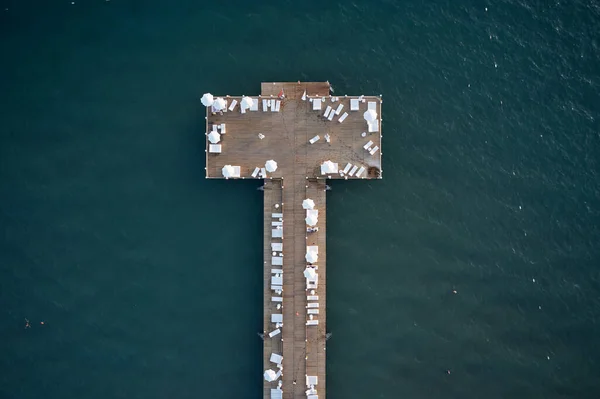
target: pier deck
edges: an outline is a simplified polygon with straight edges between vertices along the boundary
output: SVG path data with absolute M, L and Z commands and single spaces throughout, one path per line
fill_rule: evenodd
M 274 382 L 264 381 L 263 398 L 325 398 L 326 376 L 326 178 L 347 179 L 364 179 L 381 178 L 381 98 L 371 96 L 345 96 L 331 97 L 329 82 L 301 83 L 261 83 L 261 96 L 249 96 L 259 103 L 257 109 L 240 112 L 241 97 L 225 96 L 228 108 L 235 99 L 238 105 L 226 112 L 212 112 L 211 107 L 207 108 L 206 131 L 211 132 L 214 126 L 225 124 L 225 132 L 219 127 L 221 152 L 212 154 L 209 140 L 206 144 L 206 178 L 223 178 L 223 166 L 230 165 L 239 167 L 239 174 L 230 178 L 264 178 L 264 313 L 263 317 L 264 345 L 263 359 L 264 369 L 280 373 Z M 312 199 L 318 212 L 317 231 L 307 233 L 306 210 L 301 206 L 305 198 Z M 370 133 L 363 115 L 369 106 L 377 113 L 378 130 Z M 265 168 L 265 161 L 273 159 L 278 163 L 275 172 L 252 176 L 256 168 Z M 338 163 L 338 172 L 321 175 L 321 165 L 326 159 Z M 309 246 L 318 246 L 318 260 L 309 265 L 305 257 Z M 263 101 L 280 101 L 278 112 L 269 108 L 263 112 Z M 303 275 L 308 266 L 315 269 L 319 280 L 309 280 Z M 329 120 L 323 116 L 328 106 L 335 110 L 341 105 L 342 110 Z M 271 359 L 272 354 L 283 356 L 280 367 Z M 313 101 L 321 101 L 321 110 L 314 110 Z M 368 141 L 372 143 L 369 147 L 376 150 L 372 152 L 363 148 Z M 317 135 L 321 138 L 312 144 L 308 141 Z M 351 101 L 358 106 L 358 110 L 350 110 Z M 282 89 L 285 96 L 283 100 L 277 98 Z M 281 325 L 271 317 L 282 317 Z M 325 134 L 330 135 L 330 143 L 325 140 Z M 343 122 L 337 121 L 346 113 Z

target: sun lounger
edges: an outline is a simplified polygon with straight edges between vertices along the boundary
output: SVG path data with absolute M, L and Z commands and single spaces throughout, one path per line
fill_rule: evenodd
M 308 303 L 307 306 L 309 308 L 317 308 L 319 307 L 319 303 Z
M 377 111 L 377 103 L 375 102 L 368 102 L 368 110 L 372 110 Z
M 258 99 L 256 98 L 252 98 L 253 102 L 252 101 L 252 106 L 250 107 L 250 111 L 258 111 Z
M 271 314 L 271 322 L 276 323 L 282 323 L 283 321 L 283 315 L 281 314 Z
M 370 155 L 374 155 L 379 149 L 379 148 L 380 147 L 376 146 L 370 151 Z
M 318 376 L 310 376 L 306 375 L 306 384 L 307 388 L 310 388 L 312 386 L 318 385 Z
M 246 113 L 246 109 L 244 107 L 240 107 L 240 110 L 241 114 L 245 114 Z
M 281 221 L 272 221 L 272 226 L 282 226 L 283 224 L 283 222 Z
M 238 102 L 237 101 L 236 99 L 233 99 L 228 109 L 230 110 L 228 111 L 233 111 Z
M 256 167 L 253 172 L 251 176 L 254 178 L 256 178 L 260 170 L 260 168 Z
M 365 150 L 369 151 L 372 145 L 375 144 L 371 140 L 367 142 L 363 147 Z
M 222 150 L 221 144 L 209 144 L 209 153 L 221 153 L 221 148 Z
M 281 333 L 281 331 L 279 328 L 269 333 L 269 337 L 271 338 Z
M 275 101 L 274 99 L 270 99 L 269 102 L 269 107 L 271 108 L 271 112 L 275 112 Z
M 272 218 L 283 218 L 283 213 L 272 213 Z
M 342 105 L 344 104 L 340 104 L 335 111 L 335 114 L 338 115 L 340 114 L 344 106 Z
M 320 98 L 314 98 L 312 102 L 313 106 L 313 110 L 321 110 L 322 102 Z
M 353 111 L 358 111 L 359 109 L 359 100 L 357 99 L 351 99 L 350 102 L 350 110 Z
M 282 277 L 271 276 L 271 284 L 273 285 L 277 285 L 281 286 L 283 284 L 283 280 Z
M 272 302 L 283 302 L 283 297 L 272 297 Z
M 356 174 L 356 177 L 360 177 L 365 171 L 365 168 L 361 166 L 361 167 Z
M 283 274 L 283 269 L 276 269 L 272 268 L 271 270 L 271 274 Z
M 318 320 L 307 320 L 306 324 L 307 326 L 311 326 L 318 325 Z
M 281 101 L 277 100 L 275 106 L 275 112 L 279 112 L 280 110 Z
M 332 110 L 332 107 L 331 106 L 327 106 L 327 107 L 323 116 L 326 118 L 327 118 Z
M 330 121 L 332 121 L 334 116 L 335 116 L 335 112 L 332 110 L 329 115 L 327 119 Z
M 212 126 L 212 131 L 214 132 L 218 132 L 218 125 L 214 124 Z
M 308 314 L 319 314 L 319 309 L 308 309 L 307 315 Z
M 275 256 L 276 257 L 272 257 L 272 263 L 270 263 L 274 266 L 279 266 L 283 265 L 283 257 Z
M 260 175 L 262 178 L 266 178 L 267 177 L 266 170 L 264 167 L 262 169 L 261 167 Z
M 312 246 L 307 246 L 307 252 L 313 251 L 317 253 L 318 255 L 318 246 L 314 245 Z M 318 216 L 318 209 L 316 215 Z
M 283 397 L 283 390 L 279 389 L 281 388 L 277 388 L 273 389 L 272 387 L 270 395 L 270 399 L 282 399 Z M 311 398 L 307 396 L 307 399 L 318 399 L 318 396 L 316 397 Z
M 309 142 L 310 144 L 314 144 L 316 142 L 320 139 L 320 136 L 318 135 L 309 140 Z
M 354 165 L 350 171 L 349 174 L 349 176 L 353 176 L 356 171 L 357 171 L 358 167 L 359 166 Z
M 308 297 L 307 295 L 307 300 L 318 300 L 319 298 L 319 296 L 317 295 L 309 295 Z
M 278 354 L 272 353 L 270 357 L 270 362 L 272 362 L 276 364 L 281 364 L 283 357 L 282 356 Z
M 227 124 L 223 123 L 219 125 L 220 130 L 221 134 L 226 134 L 226 125 Z
M 271 243 L 271 247 L 272 251 L 277 251 L 281 252 L 283 249 L 283 243 Z
M 228 108 L 226 107 L 228 107 L 227 103 L 228 105 L 228 100 L 225 100 L 225 108 L 222 109 L 222 112 L 227 112 Z
M 283 229 L 272 229 L 272 238 L 281 238 L 283 233 Z
M 348 113 L 347 112 L 343 112 L 345 113 L 339 118 L 338 122 L 341 123 L 348 117 Z
M 266 112 L 268 109 L 268 100 L 266 99 L 262 99 L 262 104 L 263 112 Z
M 352 166 L 352 164 L 351 163 L 347 163 L 347 164 L 344 169 L 343 171 L 344 175 L 345 173 L 346 175 Z

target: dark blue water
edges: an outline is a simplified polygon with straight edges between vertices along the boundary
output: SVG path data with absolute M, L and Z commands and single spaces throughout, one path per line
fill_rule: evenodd
M 600 7 L 597 2 L 473 1 L 236 2 L 88 1 L 4 1 L 0 10 L 0 236 L 0 398 L 260 398 L 262 382 L 261 316 L 262 308 L 262 199 L 253 182 L 204 180 L 204 115 L 198 99 L 204 91 L 220 94 L 259 94 L 261 81 L 330 80 L 337 94 L 383 94 L 383 181 L 334 182 L 328 198 L 328 328 L 334 335 L 328 343 L 328 398 L 600 398 L 600 142 L 598 121 L 600 117 Z

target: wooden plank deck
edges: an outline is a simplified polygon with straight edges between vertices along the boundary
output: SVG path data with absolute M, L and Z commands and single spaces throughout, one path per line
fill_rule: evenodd
M 368 179 L 381 178 L 381 98 L 372 96 L 329 96 L 329 82 L 269 82 L 261 84 L 261 95 L 252 97 L 259 102 L 257 111 L 240 112 L 241 97 L 224 96 L 228 107 L 235 98 L 239 104 L 231 111 L 214 113 L 207 107 L 206 129 L 207 135 L 214 125 L 226 124 L 226 133 L 221 135 L 222 153 L 209 153 L 209 141 L 206 142 L 206 178 L 223 178 L 222 169 L 225 165 L 240 166 L 240 178 L 249 178 L 256 167 L 262 168 L 267 160 L 272 159 L 278 163 L 277 171 L 268 174 L 264 182 L 264 311 L 263 319 L 264 343 L 263 359 L 264 369 L 278 370 L 277 365 L 269 361 L 272 354 L 283 355 L 281 378 L 273 382 L 263 382 L 263 398 L 271 398 L 271 389 L 276 389 L 280 383 L 284 399 L 306 398 L 306 376 L 316 376 L 319 382 L 314 386 L 320 399 L 326 396 L 326 193 L 325 178 L 348 179 Z M 307 265 L 305 257 L 308 246 L 318 245 L 318 285 L 314 292 L 308 291 L 304 271 Z M 302 200 L 312 198 L 319 213 L 316 232 L 307 233 L 306 210 L 302 208 Z M 378 132 L 369 133 L 363 115 L 369 103 L 375 105 L 379 126 Z M 262 101 L 276 99 L 282 89 L 285 95 L 278 112 L 264 111 Z M 324 177 L 319 167 L 326 159 L 338 163 L 338 172 Z M 283 247 L 283 265 L 273 265 L 272 243 L 281 243 Z M 277 328 L 270 318 L 274 314 L 281 314 L 284 318 L 281 333 L 271 338 L 268 334 Z M 360 176 L 339 173 L 349 163 L 366 171 Z M 318 325 L 307 326 L 309 302 L 313 307 L 318 303 L 319 314 L 312 314 Z M 341 103 L 343 110 L 331 120 L 325 119 L 323 115 L 328 105 L 335 110 Z M 272 286 L 272 276 L 282 276 L 282 293 L 277 295 Z M 272 238 L 273 222 L 282 224 L 282 238 Z M 380 150 L 372 154 L 362 147 L 369 141 Z M 350 111 L 350 99 L 360 99 L 358 111 Z M 313 101 L 321 101 L 321 111 L 313 110 Z M 321 139 L 312 145 L 308 141 L 317 134 Z M 318 296 L 318 300 L 308 301 L 307 295 Z M 349 113 L 341 124 L 338 120 L 345 112 Z M 283 297 L 281 302 L 273 302 L 271 297 Z M 272 213 L 283 213 L 281 220 Z M 326 142 L 325 135 L 330 135 L 330 142 Z

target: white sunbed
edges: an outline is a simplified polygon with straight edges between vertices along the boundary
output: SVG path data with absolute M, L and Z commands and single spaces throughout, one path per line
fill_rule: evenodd
M 230 110 L 228 111 L 233 111 L 238 102 L 237 101 L 236 99 L 233 99 L 228 109 Z
M 276 323 L 282 323 L 283 321 L 283 315 L 281 314 L 271 314 L 271 322 Z
M 271 279 L 271 284 L 273 285 L 277 285 L 281 286 L 283 283 L 283 279 L 282 277 L 272 276 Z
M 256 178 L 260 170 L 260 168 L 256 167 L 253 172 L 251 176 L 254 178 Z
M 283 302 L 283 297 L 273 297 L 271 298 L 272 302 Z
M 281 218 L 283 217 L 283 213 L 272 213 L 272 218 Z
M 277 251 L 281 252 L 283 249 L 283 243 L 271 243 L 271 247 L 272 251 Z
M 308 303 L 307 306 L 307 308 L 319 308 L 319 303 Z
M 379 149 L 379 148 L 380 147 L 376 146 L 370 151 L 370 155 L 374 155 Z
M 363 147 L 364 149 L 368 151 L 370 150 L 372 145 L 375 144 L 371 140 L 367 142 Z
M 323 116 L 326 118 L 327 118 L 332 110 L 332 107 L 331 106 L 327 106 L 327 107 Z
M 282 399 L 283 397 L 283 389 L 282 391 L 279 387 L 277 388 L 272 388 L 270 392 L 270 399 Z M 307 395 L 307 399 L 318 399 L 318 396 L 314 397 L 314 395 L 310 395 L 313 396 L 312 398 L 308 396 Z
M 313 106 L 313 110 L 321 110 L 322 102 L 320 98 L 315 98 L 312 102 Z
M 318 376 L 310 376 L 306 375 L 306 384 L 307 388 L 310 388 L 312 386 L 318 385 Z
M 338 115 L 340 114 L 344 106 L 342 105 L 344 104 L 340 104 L 335 111 L 335 114 Z
M 283 265 L 283 257 L 278 256 L 274 256 L 273 258 L 272 256 L 272 263 L 270 263 L 274 266 L 279 266 Z
M 278 329 L 274 330 L 273 331 L 269 333 L 269 337 L 271 338 L 281 333 L 281 331 L 278 327 Z
M 226 134 L 226 125 L 227 124 L 223 123 L 219 125 L 220 130 L 221 134 Z
M 347 112 L 343 112 L 345 113 L 339 118 L 338 122 L 341 123 L 348 117 L 348 113 Z
M 307 315 L 308 314 L 319 314 L 319 309 L 308 309 Z
M 330 121 L 332 121 L 334 116 L 335 116 L 335 112 L 332 110 L 329 115 L 327 119 Z
M 278 293 L 282 291 L 283 290 L 283 286 L 281 285 L 271 285 L 271 290 L 276 292 Z
M 272 353 L 270 357 L 270 362 L 272 362 L 276 364 L 281 364 L 283 357 L 282 356 L 278 354 Z
M 272 238 L 281 238 L 283 234 L 283 229 L 272 229 Z
M 267 99 L 262 99 L 262 103 L 263 111 L 264 112 L 268 111 L 268 104 L 269 104 Z
M 318 255 L 318 247 L 317 245 L 313 245 L 311 246 L 307 246 L 307 252 L 312 251 L 316 252 Z M 316 216 L 318 216 L 318 212 L 317 210 Z
M 359 109 L 359 100 L 357 99 L 351 99 L 350 102 L 350 110 L 353 111 L 358 111 Z
M 225 108 L 222 109 L 223 112 L 227 112 L 228 110 L 228 105 L 227 105 L 229 100 L 225 100 Z
M 218 130 L 218 125 L 214 124 L 212 126 L 212 130 L 213 132 L 217 132 Z
M 361 166 L 361 167 L 356 174 L 356 177 L 360 177 L 365 171 L 365 168 Z
M 221 153 L 222 148 L 221 145 L 222 144 L 209 144 L 209 153 Z
M 271 272 L 271 274 L 283 274 L 283 269 L 273 269 L 272 267 Z
M 281 101 L 277 100 L 276 103 L 275 108 L 275 112 L 280 112 L 280 109 Z
M 266 178 L 267 177 L 266 170 L 264 167 L 262 169 L 261 167 L 260 175 L 262 178 Z
M 315 136 L 311 139 L 309 141 L 310 144 L 314 144 L 316 142 L 321 138 L 319 137 L 321 136 L 317 135 Z
M 272 112 L 275 112 L 275 99 L 270 99 L 269 102 L 269 107 L 270 107 Z
M 357 171 L 358 167 L 359 166 L 354 165 L 350 171 L 349 174 L 349 176 L 353 176 L 356 171 Z
M 307 320 L 306 323 L 307 326 L 311 326 L 318 325 L 318 320 Z
M 347 164 L 344 169 L 343 171 L 344 175 L 345 173 L 346 175 L 352 166 L 352 164 L 351 163 L 347 163 Z
M 281 221 L 272 221 L 272 226 L 282 226 L 283 224 L 283 222 Z
M 368 110 L 372 110 L 377 111 L 377 103 L 375 102 L 368 102 Z
M 245 108 L 241 106 L 240 105 L 240 110 L 241 114 L 245 114 L 246 112 L 246 108 Z
M 308 295 L 307 298 L 307 300 L 318 300 L 319 298 L 319 296 L 317 295 Z
M 250 107 L 250 111 L 258 111 L 258 99 L 254 98 L 252 98 L 253 102 L 252 101 L 252 106 Z

